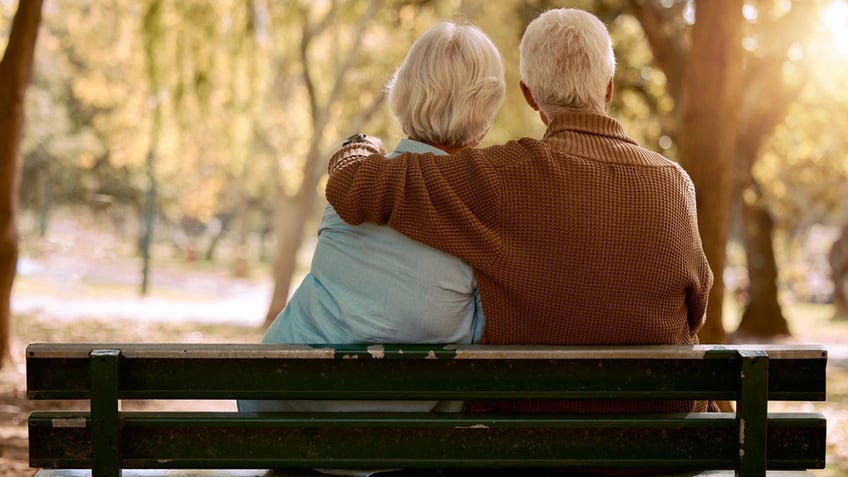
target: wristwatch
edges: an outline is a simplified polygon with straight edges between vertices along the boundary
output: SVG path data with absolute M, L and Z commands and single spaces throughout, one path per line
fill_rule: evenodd
M 366 135 L 361 133 L 357 133 L 353 135 L 352 135 L 343 141 L 342 144 L 343 147 L 353 143 L 367 142 L 366 137 Z

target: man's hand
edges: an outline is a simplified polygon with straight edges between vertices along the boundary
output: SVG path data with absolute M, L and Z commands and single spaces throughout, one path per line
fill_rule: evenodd
M 386 155 L 386 150 L 382 142 L 379 138 L 362 134 L 357 134 L 348 138 L 343 142 L 342 147 L 331 156 L 328 167 L 328 173 L 331 175 L 347 165 L 365 158 L 373 154 L 377 154 Z

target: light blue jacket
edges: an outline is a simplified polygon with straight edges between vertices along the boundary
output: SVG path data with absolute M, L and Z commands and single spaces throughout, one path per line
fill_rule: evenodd
M 388 227 L 369 223 L 353 226 L 344 222 L 328 203 L 318 230 L 318 240 L 310 270 L 285 307 L 266 332 L 262 343 L 318 344 L 371 343 L 446 343 L 464 344 L 478 342 L 482 334 L 484 318 L 473 270 L 461 260 L 408 238 Z M 389 410 L 384 402 L 311 402 L 239 401 L 239 410 L 256 410 Z M 400 142 L 391 158 L 403 152 L 446 154 L 440 150 L 423 143 L 406 139 Z M 390 410 L 430 411 L 437 401 L 393 403 Z

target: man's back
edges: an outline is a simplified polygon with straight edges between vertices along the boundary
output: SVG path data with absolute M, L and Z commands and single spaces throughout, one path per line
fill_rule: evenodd
M 663 343 L 693 343 L 704 314 L 712 276 L 703 253 L 697 227 L 694 192 L 687 176 L 677 165 L 632 143 L 609 117 L 591 114 L 571 114 L 557 117 L 551 124 L 542 143 L 530 140 L 518 141 L 528 152 L 511 154 L 493 167 L 503 169 L 504 194 L 500 229 L 504 246 L 503 259 L 491 270 L 481 270 L 480 287 L 485 308 L 506 308 L 505 319 L 491 321 L 483 338 L 489 343 L 632 344 Z M 508 286 L 517 288 L 514 294 L 486 293 L 493 288 L 482 284 L 490 275 L 509 282 Z

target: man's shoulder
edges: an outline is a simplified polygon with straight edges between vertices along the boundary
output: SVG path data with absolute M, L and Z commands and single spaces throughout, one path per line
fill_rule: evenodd
M 647 165 L 672 168 L 676 170 L 678 169 L 682 171 L 682 169 L 678 163 L 655 151 L 646 148 L 640 145 L 636 145 L 639 155 Z
M 666 157 L 660 153 L 649 149 L 634 142 L 626 142 L 623 141 L 612 144 L 606 153 L 600 152 L 596 158 L 603 162 L 607 162 L 624 166 L 628 166 L 654 168 L 664 169 L 685 174 L 683 168 L 676 162 Z

